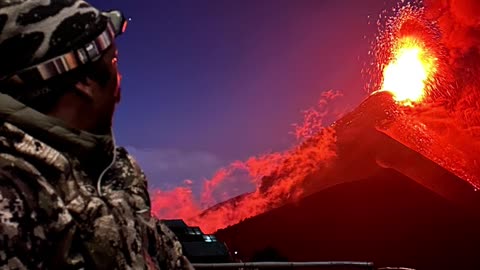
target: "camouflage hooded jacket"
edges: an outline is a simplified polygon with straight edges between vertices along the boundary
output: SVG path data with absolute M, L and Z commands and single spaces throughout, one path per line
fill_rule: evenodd
M 141 170 L 124 149 L 115 149 L 111 136 L 98 136 L 65 127 L 60 121 L 36 112 L 6 95 L 0 94 L 0 269 L 192 269 L 187 259 L 182 255 L 181 246 L 171 231 L 163 224 L 150 215 L 146 180 Z

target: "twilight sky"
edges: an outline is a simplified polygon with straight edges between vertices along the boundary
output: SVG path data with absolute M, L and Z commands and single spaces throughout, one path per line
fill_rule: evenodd
M 118 8 L 132 18 L 127 33 L 118 40 L 120 56 L 120 68 L 123 75 L 122 90 L 122 102 L 116 115 L 115 128 L 118 144 L 128 146 L 148 175 L 151 187 L 169 188 L 178 185 L 185 179 L 200 180 L 211 177 L 215 170 L 231 161 L 266 152 L 285 149 L 293 143 L 292 124 L 302 120 L 301 111 L 315 105 L 323 91 L 331 89 L 343 91 L 344 97 L 331 109 L 342 111 L 353 107 L 365 97 L 361 68 L 366 60 L 370 42 L 376 30 L 376 19 L 382 10 L 391 6 L 393 0 L 145 0 L 90 0 L 92 4 L 104 10 Z

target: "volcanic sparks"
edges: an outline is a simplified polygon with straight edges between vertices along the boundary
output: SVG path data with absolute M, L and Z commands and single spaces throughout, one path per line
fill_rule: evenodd
M 427 93 L 427 84 L 433 77 L 436 71 L 436 58 L 428 52 L 428 49 L 419 41 L 413 37 L 404 37 L 399 40 L 393 50 L 393 57 L 389 64 L 383 69 L 383 80 L 382 91 L 387 91 L 392 93 L 396 101 L 405 105 L 409 105 L 421 102 L 425 97 Z

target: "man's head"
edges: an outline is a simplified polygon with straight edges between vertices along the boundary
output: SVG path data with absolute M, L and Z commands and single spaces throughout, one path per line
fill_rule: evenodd
M 8 94 L 29 106 L 43 113 L 55 116 L 65 121 L 73 127 L 79 128 L 98 133 L 110 130 L 115 105 L 120 99 L 119 76 L 117 65 L 117 50 L 113 39 L 124 31 L 123 18 L 119 12 L 102 13 L 82 0 L 0 0 L 0 92 Z

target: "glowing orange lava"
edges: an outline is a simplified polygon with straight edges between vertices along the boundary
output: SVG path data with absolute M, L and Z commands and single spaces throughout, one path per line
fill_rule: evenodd
M 292 148 L 282 152 L 274 152 L 257 156 L 251 157 L 245 161 L 236 161 L 225 167 L 218 170 L 212 178 L 203 182 L 203 189 L 199 200 L 194 197 L 190 186 L 178 187 L 171 191 L 155 190 L 152 194 L 152 214 L 160 219 L 183 219 L 189 226 L 198 226 L 206 233 L 213 233 L 218 230 L 238 223 L 246 219 L 263 213 L 286 203 L 294 201 L 303 194 L 303 182 L 314 172 L 323 164 L 330 162 L 336 157 L 336 136 L 335 129 L 322 127 L 323 118 L 328 115 L 327 108 L 330 101 L 342 96 L 340 91 L 329 90 L 323 93 L 317 106 L 311 108 L 305 112 L 303 121 L 296 125 L 294 132 L 299 144 Z M 235 178 L 239 177 L 239 173 L 248 173 L 248 179 L 255 187 L 254 191 L 236 198 L 238 194 L 234 195 L 236 182 Z M 217 204 L 231 198 L 235 198 L 228 203 Z M 188 180 L 187 185 L 192 183 Z
M 432 80 L 436 70 L 436 64 L 437 60 L 423 45 L 420 41 L 412 37 L 404 37 L 399 40 L 393 50 L 393 57 L 389 64 L 383 69 L 383 78 L 382 91 L 387 91 L 392 93 L 395 100 L 404 105 L 410 105 L 421 102 L 427 95 L 427 83 Z

